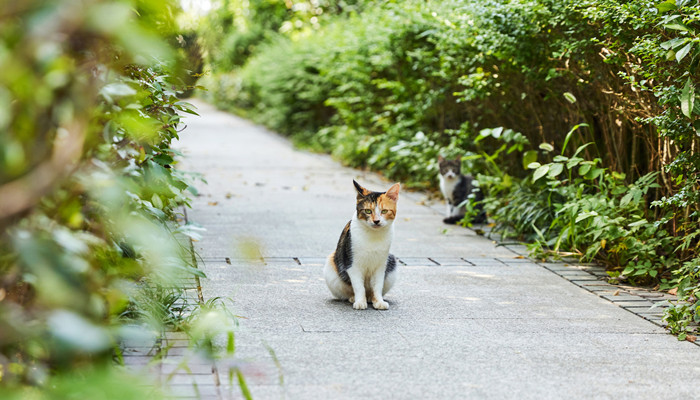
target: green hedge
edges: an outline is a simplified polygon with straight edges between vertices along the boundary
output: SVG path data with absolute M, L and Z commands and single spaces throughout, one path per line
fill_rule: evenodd
M 177 285 L 183 277 L 201 276 L 185 236 L 197 233 L 191 227 L 177 221 L 191 194 L 190 178 L 175 168 L 179 154 L 170 146 L 178 138 L 182 113 L 194 113 L 191 106 L 178 98 L 180 81 L 170 77 L 180 73 L 176 51 L 163 39 L 176 36 L 174 18 L 177 8 L 173 2 L 142 0 L 95 0 L 76 2 L 51 2 L 28 0 L 3 6 L 0 28 L 0 164 L 0 390 L 3 398 L 50 398 L 138 399 L 158 397 L 158 389 L 147 387 L 114 363 L 120 359 L 120 344 L 126 340 L 159 335 L 167 324 L 173 330 L 196 322 L 196 312 L 188 317 L 171 308 L 173 300 L 184 300 Z M 230 326 L 225 317 L 217 320 L 219 327 Z

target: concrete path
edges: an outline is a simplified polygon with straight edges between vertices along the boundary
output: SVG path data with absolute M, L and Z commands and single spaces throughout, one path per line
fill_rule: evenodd
M 236 338 L 236 355 L 247 362 L 248 383 L 254 399 L 327 399 L 604 398 L 646 399 L 696 397 L 700 349 L 689 342 L 679 342 L 659 327 L 575 285 L 547 269 L 465 229 L 446 227 L 436 209 L 423 205 L 423 194 L 401 192 L 392 251 L 401 261 L 398 283 L 386 297 L 391 309 L 354 311 L 349 303 L 333 300 L 322 278 L 323 259 L 334 249 L 341 231 L 354 210 L 353 178 L 372 190 L 384 190 L 392 184 L 373 174 L 341 167 L 328 157 L 297 151 L 287 141 L 251 123 L 196 101 L 201 117 L 188 118 L 179 146 L 187 156 L 182 169 L 203 173 L 209 185 L 198 184 L 201 196 L 195 199 L 188 217 L 207 229 L 202 240 L 194 244 L 208 278 L 202 281 L 204 298 L 231 297 L 233 313 L 242 316 Z M 240 398 L 240 391 L 221 374 L 223 389 L 217 396 Z

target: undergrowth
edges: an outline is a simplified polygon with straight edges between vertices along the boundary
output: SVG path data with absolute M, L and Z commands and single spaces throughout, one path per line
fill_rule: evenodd
M 194 264 L 190 246 L 182 246 L 182 236 L 194 234 L 193 227 L 176 223 L 194 190 L 188 177 L 176 168 L 179 153 L 171 147 L 182 129 L 181 120 L 183 113 L 197 114 L 191 105 L 180 100 L 182 84 L 176 76 L 187 75 L 179 68 L 186 63 L 166 39 L 178 34 L 173 20 L 178 7 L 171 1 L 131 0 L 100 0 L 56 2 L 28 1 L 6 3 L 0 11 L 0 138 L 0 393 L 8 399 L 138 399 L 162 397 L 161 393 L 115 364 L 121 342 L 145 335 L 159 335 L 163 329 L 182 329 L 209 350 L 214 335 L 232 335 L 235 319 L 218 305 L 184 303 L 179 281 L 204 275 Z

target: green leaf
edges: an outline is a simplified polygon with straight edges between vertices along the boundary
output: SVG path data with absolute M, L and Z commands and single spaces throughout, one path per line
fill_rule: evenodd
M 600 215 L 596 212 L 594 211 L 591 211 L 587 212 L 579 213 L 575 220 L 575 224 L 576 223 L 580 222 L 591 217 L 597 216 Z
M 667 12 L 673 10 L 675 10 L 677 7 L 675 3 L 675 0 L 668 0 L 661 3 L 655 5 L 656 8 L 661 12 Z
M 582 164 L 579 168 L 578 173 L 583 176 L 587 174 L 590 170 L 592 166 L 591 164 Z
M 583 158 L 577 157 L 572 157 L 567 163 L 567 168 L 570 169 L 574 168 L 575 166 L 579 165 L 580 162 L 584 161 Z
M 174 160 L 170 155 L 162 153 L 160 153 L 153 157 L 153 160 L 157 163 L 163 166 L 173 164 Z
M 616 171 L 613 171 L 612 174 L 613 178 L 620 180 L 624 180 L 626 178 L 626 174 L 624 173 L 620 173 Z
M 681 93 L 681 99 L 680 97 L 681 105 L 681 110 L 684 115 L 689 118 L 691 117 L 694 106 L 695 95 L 693 82 L 689 77 Z
M 689 42 L 675 54 L 675 59 L 679 62 L 691 51 L 693 44 L 693 42 Z
M 537 151 L 533 150 L 529 150 L 523 154 L 523 158 L 522 162 L 525 169 L 533 169 L 539 167 L 539 163 L 537 163 L 537 155 Z M 536 163 L 537 167 L 532 168 L 529 166 L 533 164 L 535 163 Z
M 51 313 L 47 320 L 47 325 L 49 329 L 49 333 L 62 344 L 67 347 L 73 349 L 77 349 L 87 353 L 99 352 L 109 348 L 111 344 L 111 339 L 106 329 L 87 320 L 83 316 L 71 311 L 60 309 Z
M 589 142 L 579 147 L 576 151 L 573 156 L 574 157 L 578 156 L 582 151 L 590 145 L 594 144 L 594 142 Z
M 115 83 L 108 84 L 101 88 L 99 93 L 103 96 L 110 102 L 114 98 L 136 95 L 137 91 L 133 88 L 125 83 L 119 82 Z
M 648 223 L 649 222 L 645 219 L 641 219 L 633 223 L 628 224 L 628 227 L 632 227 L 630 228 L 641 226 Z
M 623 270 L 621 274 L 624 275 L 628 275 L 634 271 L 636 269 L 632 266 L 628 266 Z
M 536 169 L 540 167 L 542 165 L 538 162 L 532 162 L 527 165 L 528 170 L 529 169 Z
M 154 207 L 158 209 L 163 209 L 164 205 L 161 199 L 157 194 L 153 194 L 153 195 L 151 198 L 151 202 Z
M 567 134 L 564 141 L 562 148 L 561 154 L 563 154 L 568 144 L 568 143 L 572 136 L 579 128 L 584 127 L 588 127 L 588 124 L 582 123 L 574 126 Z M 579 154 L 577 153 L 581 149 L 577 150 L 576 154 Z
M 604 169 L 602 168 L 592 168 L 585 176 L 586 179 L 595 179 L 599 177 L 604 171 Z
M 552 178 L 557 176 L 562 173 L 564 165 L 560 163 L 552 163 L 550 167 L 548 172 L 548 176 Z
M 633 192 L 629 192 L 624 196 L 623 197 L 620 202 L 620 207 L 624 207 L 630 203 L 630 202 L 633 198 L 634 193 Z
M 688 41 L 688 39 L 686 38 L 674 38 L 663 43 L 659 46 L 665 50 L 669 50 L 674 49 L 682 45 Z
M 236 368 L 235 370 L 238 381 L 239 387 L 241 391 L 241 393 L 246 400 L 252 400 L 252 395 L 248 387 L 245 379 L 240 369 Z
M 553 151 L 554 149 L 554 148 L 551 144 L 547 143 L 542 143 L 539 145 L 539 149 L 549 152 Z
M 533 175 L 533 182 L 535 182 L 542 177 L 548 172 L 550 165 L 546 164 L 541 166 L 536 169 Z
M 572 93 L 568 92 L 564 92 L 563 95 L 567 101 L 568 101 L 572 104 L 576 102 L 577 100 L 575 96 Z
M 235 341 L 234 332 L 232 331 L 228 331 L 227 334 L 227 344 L 226 351 L 228 355 L 233 355 L 235 352 Z
M 664 28 L 673 30 L 688 31 L 690 30 L 684 25 L 679 23 L 671 23 L 673 24 L 668 24 L 664 25 Z

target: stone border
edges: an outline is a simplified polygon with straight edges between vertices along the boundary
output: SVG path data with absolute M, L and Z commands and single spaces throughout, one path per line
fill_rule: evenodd
M 670 306 L 669 302 L 678 300 L 677 296 L 662 292 L 634 286 L 619 284 L 612 284 L 608 282 L 609 277 L 604 267 L 594 264 L 580 263 L 576 261 L 566 262 L 539 262 L 535 260 L 530 261 L 584 289 L 660 327 L 667 328 L 667 324 L 662 319 L 664 310 Z M 529 259 L 527 253 L 527 247 L 523 245 L 509 245 L 502 245 L 515 254 Z M 690 341 L 695 345 L 700 346 L 698 341 Z

